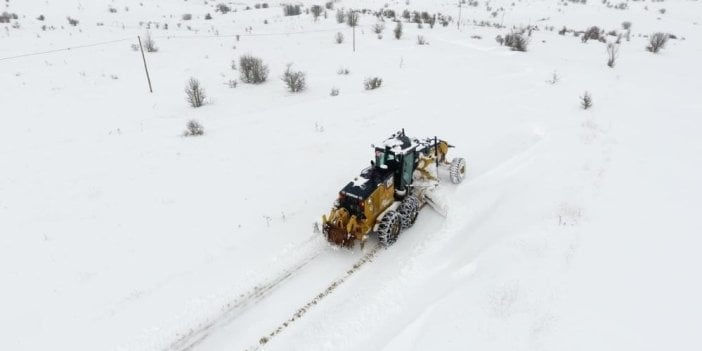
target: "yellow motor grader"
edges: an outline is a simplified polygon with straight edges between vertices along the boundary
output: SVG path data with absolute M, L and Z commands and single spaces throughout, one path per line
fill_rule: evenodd
M 395 242 L 400 232 L 412 226 L 415 222 L 419 211 L 426 203 L 445 216 L 445 209 L 432 199 L 431 193 L 439 186 L 439 168 L 447 168 L 450 180 L 455 184 L 461 183 L 466 173 L 466 162 L 464 158 L 454 158 L 449 162 L 446 155 L 452 146 L 445 141 L 437 138 L 415 139 L 406 136 L 403 128 L 378 146 L 374 145 L 375 153 L 375 160 L 371 161 L 371 166 L 363 170 L 360 175 L 342 189 L 329 214 L 322 217 L 323 233 L 329 242 L 342 247 L 352 248 L 357 241 L 363 244 L 372 233 L 376 233 L 381 245 L 387 247 Z

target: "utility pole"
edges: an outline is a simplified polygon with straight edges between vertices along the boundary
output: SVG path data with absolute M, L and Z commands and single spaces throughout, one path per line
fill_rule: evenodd
M 143 49 L 142 43 L 139 35 L 138 38 L 140 49 L 142 56 L 147 79 L 149 87 L 150 93 L 153 93 L 152 86 L 148 70 L 147 64 L 145 59 L 145 55 Z
M 462 1 L 464 0 L 459 0 L 458 7 L 459 7 L 459 11 L 457 24 L 457 28 L 460 32 L 461 13 L 462 7 Z
M 347 18 L 347 24 L 352 27 L 352 34 L 353 52 L 355 52 L 355 29 L 358 24 L 359 16 L 357 10 L 349 10 L 349 12 Z

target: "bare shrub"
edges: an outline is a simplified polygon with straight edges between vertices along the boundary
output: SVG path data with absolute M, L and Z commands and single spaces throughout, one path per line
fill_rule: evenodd
M 330 92 L 330 96 L 338 96 L 339 94 L 339 89 L 335 87 L 333 87 Z
M 632 23 L 628 21 L 626 21 L 622 23 L 622 28 L 627 31 L 626 33 L 626 37 L 627 41 L 630 41 L 631 33 L 631 29 Z
M 372 90 L 376 89 L 380 87 L 382 83 L 382 79 L 378 77 L 368 77 L 364 82 L 364 86 L 365 90 Z
M 18 17 L 17 15 L 13 13 L 3 12 L 4 13 L 0 14 L 0 23 L 11 23 L 9 22 L 13 19 L 17 19 Z
M 241 80 L 246 83 L 255 84 L 264 83 L 267 79 L 268 73 L 269 71 L 267 66 L 263 64 L 263 61 L 259 58 L 254 57 L 250 55 L 242 55 L 239 60 L 239 68 L 241 76 Z
M 216 5 L 216 11 L 218 11 L 222 13 L 222 14 L 226 14 L 230 12 L 231 11 L 231 7 L 223 3 L 220 3 Z
M 306 74 L 301 71 L 293 71 L 291 68 L 293 64 L 288 64 L 286 70 L 281 78 L 286 85 L 289 91 L 293 93 L 300 92 L 306 88 Z
M 338 23 L 340 24 L 345 22 L 345 14 L 343 10 L 344 9 L 338 9 L 336 12 L 335 17 Z
M 110 6 L 108 9 L 109 12 L 112 13 L 116 13 L 119 11 L 115 8 Z
M 186 86 L 185 90 L 186 96 L 186 100 L 192 107 L 197 108 L 202 106 L 205 102 L 206 95 L 204 90 L 198 80 L 194 78 L 190 78 Z
M 342 75 L 347 75 L 351 72 L 350 71 L 348 68 L 342 67 L 337 70 L 337 74 Z
M 607 48 L 607 65 L 612 68 L 614 67 L 617 57 L 618 57 L 619 45 L 618 45 L 614 43 L 608 43 Z
M 72 17 L 67 17 L 67 20 L 71 26 L 77 26 L 79 24 L 79 20 L 78 19 L 70 18 Z
M 182 15 L 182 20 L 187 21 L 192 20 L 192 14 L 187 13 Z
M 417 44 L 420 45 L 427 45 L 428 43 L 424 37 L 425 36 L 419 35 L 417 37 Z
M 378 21 L 372 27 L 373 32 L 376 34 L 380 34 L 384 31 L 385 27 L 385 26 L 384 22 Z
M 592 26 L 586 30 L 581 38 L 582 42 L 585 43 L 589 40 L 591 39 L 595 40 L 599 40 L 601 35 L 601 31 L 599 27 L 595 26 Z
M 284 16 L 293 16 L 300 15 L 301 13 L 301 6 L 299 5 L 295 5 L 287 4 L 283 6 Z
M 350 27 L 354 27 L 358 26 L 359 20 L 359 14 L 358 12 L 354 10 L 350 10 L 347 15 L 346 18 L 346 22 Z
M 310 8 L 310 12 L 311 12 L 313 16 L 315 21 L 317 21 L 319 17 L 323 12 L 323 7 L 319 5 L 314 5 Z
M 156 52 L 158 51 L 158 47 L 156 45 L 149 32 L 147 32 L 144 37 L 144 39 L 143 44 L 147 52 Z
M 659 32 L 652 34 L 649 40 L 649 46 L 646 47 L 647 50 L 653 53 L 655 53 L 659 52 L 659 50 L 664 48 L 666 43 L 667 43 L 669 37 L 667 34 L 660 32 Z
M 329 10 L 331 10 L 335 7 L 334 6 L 333 2 L 330 1 L 325 3 L 325 8 Z
M 399 40 L 401 38 L 403 31 L 402 26 L 402 22 L 398 21 L 393 31 L 394 33 L 395 38 Z
M 510 47 L 512 51 L 526 52 L 529 42 L 529 38 L 520 33 L 513 32 L 506 35 L 504 39 L 504 45 Z
M 560 78 L 557 72 L 555 71 L 554 71 L 550 79 L 546 81 L 548 84 L 555 85 L 560 79 Z
M 497 35 L 495 39 L 498 44 L 503 45 L 504 43 L 504 39 L 501 35 Z
M 198 121 L 194 120 L 189 120 L 186 125 L 186 129 L 183 134 L 183 136 L 189 137 L 190 136 L 200 136 L 204 134 L 204 127 Z
M 338 44 L 342 44 L 344 40 L 344 37 L 342 33 L 341 32 L 337 32 L 335 35 L 335 42 Z
M 580 97 L 580 103 L 582 108 L 584 109 L 588 109 L 593 106 L 592 98 L 589 92 L 585 91 L 583 95 L 583 96 Z

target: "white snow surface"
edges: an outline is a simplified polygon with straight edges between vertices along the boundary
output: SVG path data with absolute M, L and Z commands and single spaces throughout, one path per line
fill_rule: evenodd
M 600 2 L 479 0 L 478 6 L 462 5 L 460 26 L 404 24 L 404 36 L 396 41 L 389 21 L 380 40 L 371 30 L 375 17 L 362 14 L 353 53 L 351 27 L 336 23 L 334 9 L 315 22 L 310 14 L 284 17 L 278 2 L 259 10 L 248 0 L 230 4 L 237 12 L 215 13 L 215 2 L 110 0 L 78 1 L 8 0 L 0 7 L 20 18 L 0 25 L 0 283 L 0 350 L 434 350 L 702 350 L 701 248 L 702 150 L 702 65 L 702 1 L 630 1 L 625 11 Z M 467 158 L 468 176 L 462 185 L 442 184 L 440 195 L 450 208 L 446 219 L 425 207 L 412 228 L 264 345 L 258 343 L 339 278 L 376 244 L 373 237 L 362 251 L 333 249 L 312 228 L 329 209 L 339 190 L 373 158 L 372 143 L 402 129 L 415 138 L 438 136 L 455 146 L 448 156 Z M 623 38 L 615 68 L 606 66 L 605 44 L 556 33 L 562 26 L 581 31 L 592 25 L 621 32 L 622 21 L 633 22 L 630 42 Z M 230 64 L 244 53 L 261 57 L 271 70 L 267 83 L 227 86 L 240 75 Z M 493 39 L 513 27 L 535 25 L 527 53 L 509 51 Z M 387 8 L 439 12 L 458 17 L 456 1 L 390 1 Z M 131 48 L 148 24 L 159 51 L 146 55 L 154 91 L 149 94 L 140 53 Z M 307 90 L 290 94 L 279 78 L 288 63 L 307 73 Z M 199 79 L 207 92 L 207 104 L 197 109 L 187 106 L 183 89 L 190 76 Z M 647 35 L 659 31 L 676 35 L 659 54 L 646 52 Z M 382 8 L 383 2 L 342 0 L 334 8 Z M 186 122 L 194 118 L 204 125 L 204 136 L 182 137 Z M 380 89 L 364 91 L 363 80 L 376 76 L 384 79 Z M 594 106 L 583 111 L 578 98 L 590 91 Z M 506 28 L 478 26 L 480 20 L 505 24 Z M 336 31 L 345 34 L 344 44 L 333 42 Z M 417 35 L 423 35 L 430 45 L 417 45 Z M 336 74 L 341 66 L 350 69 L 350 75 Z M 340 89 L 339 97 L 329 96 L 332 86 Z M 81 21 L 70 27 L 66 16 Z M 559 82 L 548 83 L 556 71 Z

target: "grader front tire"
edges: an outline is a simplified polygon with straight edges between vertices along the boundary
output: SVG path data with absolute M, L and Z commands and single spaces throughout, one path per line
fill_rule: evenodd
M 400 217 L 398 213 L 394 211 L 388 211 L 383 217 L 378 227 L 378 239 L 380 243 L 383 247 L 387 247 L 391 245 L 396 241 L 400 231 L 401 227 Z

